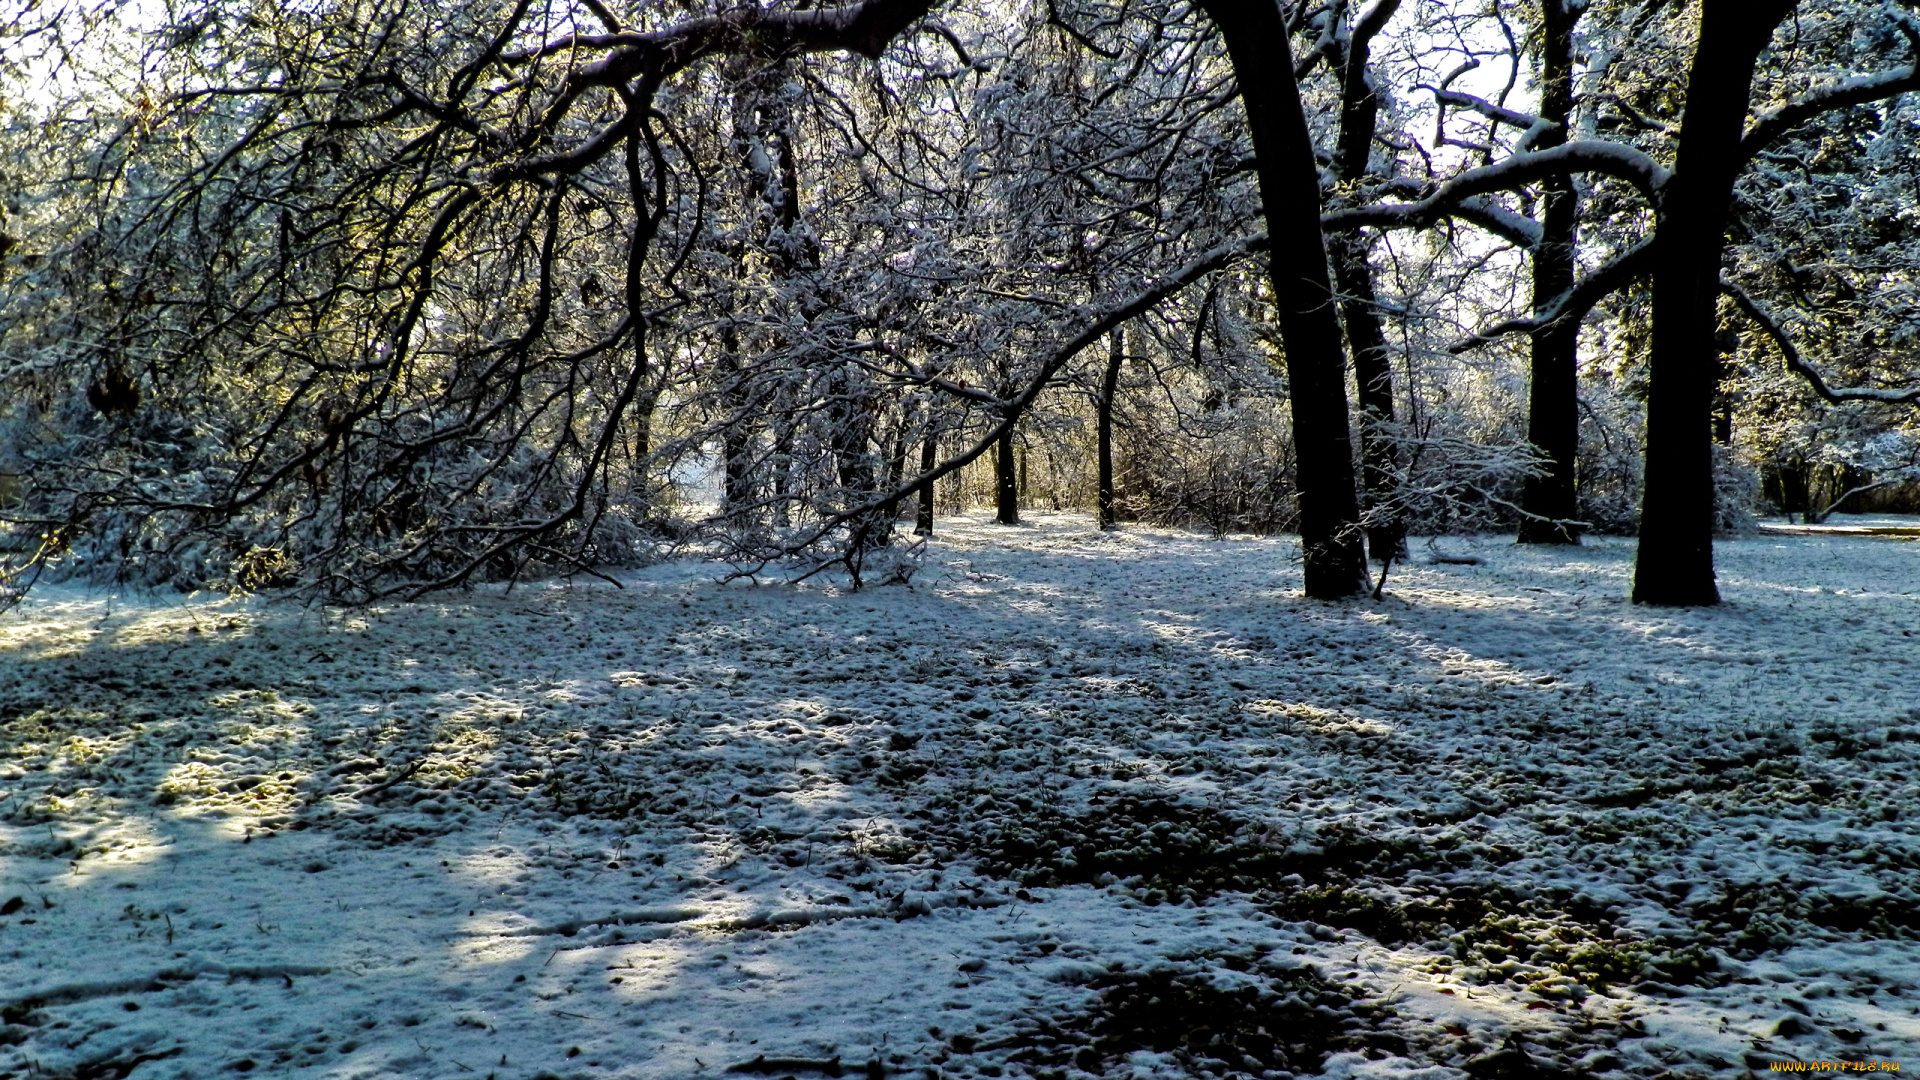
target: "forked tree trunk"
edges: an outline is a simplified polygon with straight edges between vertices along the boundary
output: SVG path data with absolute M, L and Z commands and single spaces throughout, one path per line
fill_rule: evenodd
M 1018 482 L 1012 429 L 1010 428 L 997 440 L 995 460 L 996 500 L 997 522 L 1008 525 L 1019 525 L 1018 500 Z
M 1754 65 L 1776 26 L 1793 7 L 1793 0 L 1703 0 L 1699 40 L 1690 69 L 1673 179 L 1669 183 L 1657 223 L 1644 488 L 1632 593 L 1633 602 L 1669 606 L 1708 606 L 1719 601 L 1713 566 L 1714 497 L 1711 418 L 1716 362 L 1715 326 L 1725 225 L 1741 158 L 1737 151 L 1743 131 Z
M 1223 31 L 1250 131 L 1270 245 L 1270 275 L 1285 354 L 1296 452 L 1305 594 L 1320 599 L 1357 595 L 1366 585 L 1345 384 L 1346 370 L 1320 221 L 1319 173 L 1293 71 L 1290 43 L 1279 5 L 1272 0 L 1200 0 L 1200 5 Z
M 1112 446 L 1113 407 L 1125 354 L 1123 329 L 1116 327 L 1111 336 L 1109 359 L 1096 401 L 1097 415 L 1097 520 L 1100 530 L 1109 530 L 1117 527 L 1117 515 Z
M 1518 542 L 1541 544 L 1578 544 L 1580 535 L 1571 522 L 1578 518 L 1575 462 L 1578 440 L 1577 319 L 1542 325 L 1531 332 L 1528 440 L 1546 461 L 1544 474 L 1529 477 L 1524 484 Z M 1542 231 L 1532 257 L 1532 299 L 1536 315 L 1574 286 L 1578 202 L 1571 176 L 1559 173 L 1542 181 L 1543 202 Z M 1564 0 L 1541 0 L 1543 19 L 1542 41 L 1541 118 L 1556 125 L 1535 142 L 1541 150 L 1565 144 L 1571 123 L 1573 95 L 1572 31 L 1578 16 Z

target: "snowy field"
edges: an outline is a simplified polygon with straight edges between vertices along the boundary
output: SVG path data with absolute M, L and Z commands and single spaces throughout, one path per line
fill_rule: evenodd
M 1141 528 L 1105 535 L 1062 515 L 1017 528 L 947 519 L 912 589 L 718 584 L 714 566 L 671 563 L 606 583 L 495 589 L 358 612 L 47 589 L 0 623 L 0 1077 L 585 1078 L 979 1076 L 1681 1077 L 1766 1075 L 1771 1061 L 1920 1063 L 1920 544 L 1891 535 L 1766 534 L 1719 545 L 1723 607 L 1670 612 L 1626 604 L 1631 542 L 1601 538 L 1576 551 L 1523 550 L 1498 537 L 1440 543 L 1485 562 L 1397 567 L 1382 602 L 1303 601 L 1292 539 L 1223 540 Z

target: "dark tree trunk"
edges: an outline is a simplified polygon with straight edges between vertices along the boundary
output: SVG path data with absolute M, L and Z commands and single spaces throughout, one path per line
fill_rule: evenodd
M 1019 525 L 1018 502 L 1018 490 L 1013 433 L 1010 427 L 997 441 L 995 463 L 997 522 L 1007 525 Z
M 1396 420 L 1390 353 L 1380 319 L 1370 258 L 1371 238 L 1361 232 L 1335 238 L 1330 246 L 1334 281 L 1340 295 L 1340 316 L 1354 368 L 1360 427 L 1361 489 L 1365 500 L 1367 552 L 1378 563 L 1405 556 L 1405 524 L 1395 505 L 1401 454 L 1393 433 Z M 1340 63 L 1342 90 L 1334 169 L 1337 179 L 1351 185 L 1367 178 L 1380 103 L 1369 69 L 1371 41 L 1392 15 L 1398 0 L 1388 0 L 1370 8 L 1346 36 Z
M 903 414 L 899 427 L 894 433 L 888 456 L 885 486 L 889 490 L 897 490 L 903 478 L 909 445 L 909 431 L 915 418 L 916 409 Z M 901 511 L 899 499 L 888 501 L 883 512 L 888 521 L 897 521 Z
M 1699 40 L 1690 69 L 1674 172 L 1657 223 L 1644 488 L 1632 593 L 1633 602 L 1669 606 L 1701 606 L 1719 602 L 1713 567 L 1714 493 L 1710 423 L 1716 358 L 1715 322 L 1725 225 L 1740 160 L 1737 148 L 1742 135 L 1754 65 L 1775 27 L 1792 7 L 1792 0 L 1703 0 Z
M 1125 354 L 1123 329 L 1116 328 L 1111 335 L 1110 356 L 1096 401 L 1097 413 L 1097 519 L 1100 530 L 1112 530 L 1117 524 L 1112 446 L 1113 407 Z
M 1405 523 L 1394 507 L 1400 460 L 1399 449 L 1393 434 L 1396 420 L 1390 352 L 1379 319 L 1365 236 L 1350 236 L 1333 241 L 1333 270 L 1341 296 L 1341 312 L 1354 365 L 1360 416 L 1361 477 L 1370 521 L 1366 531 L 1368 552 L 1373 561 L 1382 563 L 1405 556 Z
M 722 344 L 725 351 L 720 363 L 724 383 L 719 394 L 727 417 L 721 434 L 723 462 L 723 509 L 732 512 L 751 502 L 751 431 L 749 427 L 749 416 L 741 386 L 744 377 L 739 359 L 741 344 L 735 332 L 730 328 L 723 333 Z
M 1305 594 L 1319 599 L 1355 596 L 1366 584 L 1350 434 L 1341 333 L 1331 291 L 1326 250 L 1319 219 L 1321 208 L 1318 171 L 1293 71 L 1290 43 L 1279 5 L 1271 0 L 1201 0 L 1201 6 L 1220 28 L 1228 48 L 1248 122 L 1270 242 L 1270 274 L 1285 354 L 1297 463 Z
M 1577 544 L 1580 536 L 1572 522 L 1578 518 L 1575 461 L 1578 441 L 1577 320 L 1569 319 L 1538 327 L 1530 334 L 1531 372 L 1527 439 L 1546 461 L 1544 474 L 1527 478 L 1522 493 L 1523 516 L 1517 538 L 1520 543 Z M 1536 315 L 1574 286 L 1578 199 L 1570 175 L 1559 174 L 1542 181 L 1542 233 L 1532 259 L 1532 295 Z M 1564 0 L 1542 0 L 1544 26 L 1542 31 L 1541 118 L 1557 125 L 1535 142 L 1541 150 L 1565 144 L 1571 121 L 1573 96 L 1572 31 L 1578 16 Z
M 934 534 L 935 502 L 935 480 L 926 480 L 921 483 L 918 489 L 915 535 L 930 536 Z M 938 460 L 938 438 L 930 426 L 923 438 L 921 446 L 920 468 L 922 475 L 930 474 L 936 467 Z
M 1728 355 L 1724 352 L 1716 357 L 1713 433 L 1714 442 L 1722 446 L 1731 446 L 1733 434 L 1734 393 L 1728 384 L 1732 369 Z

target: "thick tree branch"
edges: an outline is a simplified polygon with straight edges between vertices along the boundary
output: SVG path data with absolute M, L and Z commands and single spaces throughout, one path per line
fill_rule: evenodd
M 1869 75 L 1856 76 L 1816 88 L 1800 99 L 1760 114 L 1741 139 L 1739 150 L 1743 162 L 1750 161 L 1787 132 L 1827 112 L 1880 100 L 1920 89 L 1920 63 L 1911 61 L 1903 67 Z M 1896 11 L 1891 14 L 1898 28 L 1908 40 L 1916 57 L 1920 57 L 1920 20 L 1908 12 Z
M 1493 120 L 1521 130 L 1527 130 L 1544 122 L 1540 117 L 1510 109 L 1487 101 L 1475 95 L 1446 89 L 1432 88 L 1432 92 L 1438 102 L 1472 110 Z
M 773 57 L 808 53 L 848 51 L 872 59 L 878 58 L 893 38 L 930 10 L 934 0 L 865 0 L 859 3 L 797 11 L 746 6 L 715 16 L 693 19 L 661 31 L 566 36 L 504 57 L 508 62 L 521 63 L 562 52 L 606 50 L 607 55 L 572 72 L 568 81 L 576 87 L 622 84 L 644 73 L 667 76 L 708 55 L 725 54 Z
M 1546 150 L 1516 154 L 1494 164 L 1469 170 L 1439 186 L 1426 198 L 1414 203 L 1364 206 L 1331 212 L 1322 219 L 1328 228 L 1345 229 L 1370 226 L 1395 228 L 1427 226 L 1448 215 L 1467 198 L 1520 188 L 1548 176 L 1573 172 L 1597 172 L 1629 181 L 1657 206 L 1671 173 L 1648 155 L 1625 145 L 1598 141 L 1579 141 Z

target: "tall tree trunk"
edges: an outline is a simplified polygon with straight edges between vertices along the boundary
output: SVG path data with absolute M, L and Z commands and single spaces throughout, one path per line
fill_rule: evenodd
M 1703 0 L 1699 40 L 1690 69 L 1673 179 L 1669 182 L 1657 222 L 1644 488 L 1632 593 L 1633 602 L 1676 607 L 1718 603 L 1713 567 L 1714 494 L 1710 420 L 1715 372 L 1715 325 L 1725 225 L 1741 158 L 1736 150 L 1743 131 L 1754 64 L 1779 21 L 1792 9 L 1793 0 Z
M 1334 276 L 1341 295 L 1341 313 L 1354 366 L 1360 417 L 1361 477 L 1370 520 L 1366 531 L 1369 557 L 1382 563 L 1405 556 L 1406 527 L 1394 504 L 1401 455 L 1393 434 L 1396 421 L 1390 352 L 1378 317 L 1377 302 L 1368 254 L 1369 240 L 1363 235 L 1336 238 L 1332 243 Z
M 1097 527 L 1107 531 L 1117 526 L 1112 446 L 1113 408 L 1122 366 L 1125 358 L 1124 331 L 1116 326 L 1111 335 L 1109 359 L 1096 401 L 1097 415 Z
M 1545 473 L 1526 479 L 1522 496 L 1523 516 L 1517 538 L 1520 543 L 1577 544 L 1580 536 L 1571 522 L 1578 517 L 1575 462 L 1578 441 L 1577 320 L 1565 320 L 1537 327 L 1530 335 L 1531 378 L 1529 392 L 1528 440 L 1546 461 Z M 1542 232 L 1532 258 L 1532 300 L 1536 315 L 1574 286 L 1578 200 L 1571 176 L 1560 173 L 1543 181 Z M 1543 17 L 1541 91 L 1541 118 L 1556 125 L 1535 141 L 1540 150 L 1565 144 L 1570 129 L 1573 99 L 1572 31 L 1579 14 L 1564 0 L 1541 0 Z
M 918 489 L 915 535 L 930 536 L 934 534 L 935 504 L 935 481 L 929 479 L 922 482 Z M 929 420 L 929 425 L 923 436 L 921 447 L 920 468 L 922 475 L 930 474 L 936 467 L 938 460 L 938 440 Z
M 1367 548 L 1371 559 L 1382 563 L 1405 555 L 1405 523 L 1394 505 L 1401 457 L 1394 430 L 1396 420 L 1390 355 L 1379 315 L 1370 255 L 1373 240 L 1363 232 L 1334 237 L 1329 247 L 1334 281 L 1340 295 L 1340 316 L 1354 368 L 1360 427 L 1361 486 L 1367 520 Z M 1369 68 L 1371 41 L 1393 15 L 1399 0 L 1381 0 L 1367 8 L 1339 43 L 1342 90 L 1333 170 L 1337 179 L 1348 186 L 1358 184 L 1368 176 L 1380 102 Z
M 1321 200 L 1313 147 L 1295 80 L 1287 28 L 1275 0 L 1200 0 L 1200 5 L 1222 30 L 1239 87 L 1250 131 L 1270 245 L 1270 274 L 1286 360 L 1297 462 L 1305 593 L 1312 598 L 1339 598 L 1358 594 L 1366 584 L 1345 383 L 1345 365 L 1320 222 Z
M 1007 525 L 1019 525 L 1018 500 L 1018 490 L 1013 433 L 1010 427 L 997 441 L 995 463 L 997 522 Z

